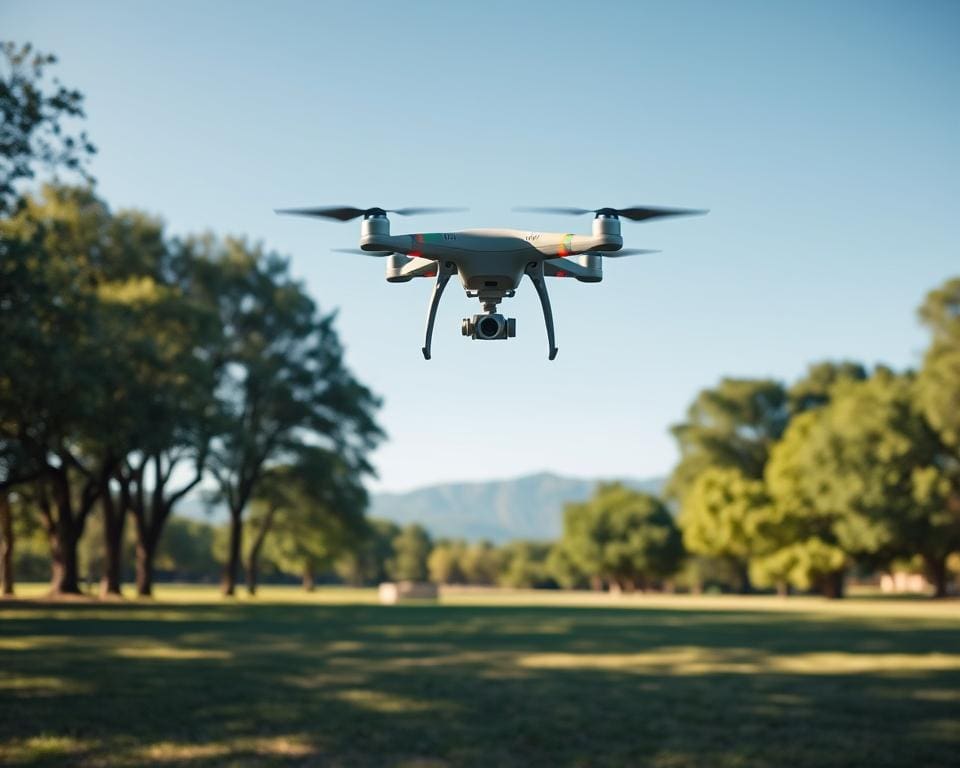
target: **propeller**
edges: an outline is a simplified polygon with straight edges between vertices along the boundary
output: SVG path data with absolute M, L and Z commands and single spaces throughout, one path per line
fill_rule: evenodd
M 378 207 L 374 207 L 363 209 L 346 206 L 328 206 L 324 207 L 281 209 L 275 209 L 275 213 L 329 218 L 345 222 L 356 218 L 393 213 L 403 216 L 436 213 L 458 212 L 468 210 L 464 208 L 438 207 L 412 207 L 397 209 L 385 209 Z
M 619 209 L 606 207 L 597 209 L 588 209 L 568 207 L 517 207 L 512 210 L 519 212 L 538 213 L 547 213 L 567 215 L 583 215 L 589 213 L 600 215 L 616 216 L 636 221 L 669 216 L 684 215 L 702 215 L 708 213 L 708 210 L 696 209 L 688 209 L 657 207 L 635 206 Z
M 354 255 L 361 255 L 375 257 L 384 257 L 392 254 L 392 251 L 368 251 L 356 248 L 333 248 L 332 252 L 342 253 Z
M 660 253 L 660 250 L 640 249 L 621 249 L 617 251 L 601 252 L 594 252 L 606 258 L 613 258 L 627 256 L 650 254 Z

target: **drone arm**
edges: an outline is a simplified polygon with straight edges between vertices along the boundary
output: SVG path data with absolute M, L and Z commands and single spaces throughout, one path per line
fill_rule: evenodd
M 538 260 L 527 265 L 525 271 L 532 281 L 537 291 L 542 306 L 548 339 L 549 353 L 549 360 L 555 360 L 558 350 L 555 344 L 555 336 L 552 312 L 546 285 L 543 260 Z
M 425 341 L 421 351 L 425 360 L 431 360 L 431 344 L 435 319 L 440 300 L 447 283 L 452 275 L 456 272 L 456 266 L 451 262 L 444 262 L 437 265 L 437 276 L 429 308 L 425 336 Z

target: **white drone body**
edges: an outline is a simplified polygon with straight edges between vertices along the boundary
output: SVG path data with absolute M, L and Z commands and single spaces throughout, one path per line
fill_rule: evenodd
M 552 312 L 545 277 L 574 278 L 582 282 L 600 282 L 602 278 L 602 258 L 654 252 L 643 250 L 624 250 L 620 227 L 620 216 L 637 220 L 673 215 L 700 213 L 704 211 L 640 207 L 621 209 L 524 209 L 575 214 L 591 212 L 595 214 L 591 234 L 556 233 L 502 229 L 479 229 L 451 232 L 392 235 L 387 214 L 393 212 L 405 215 L 450 209 L 402 209 L 393 211 L 377 208 L 328 207 L 305 209 L 285 209 L 277 212 L 332 218 L 345 221 L 362 216 L 360 243 L 360 252 L 386 258 L 386 279 L 390 282 L 406 282 L 414 278 L 436 278 L 428 313 L 423 353 L 425 359 L 430 360 L 432 334 L 439 301 L 450 277 L 457 274 L 468 297 L 480 299 L 485 314 L 463 319 L 462 335 L 482 340 L 506 339 L 515 336 L 515 321 L 497 313 L 497 306 L 505 298 L 513 297 L 525 274 L 532 280 L 540 300 L 546 325 L 550 361 L 557 355 Z

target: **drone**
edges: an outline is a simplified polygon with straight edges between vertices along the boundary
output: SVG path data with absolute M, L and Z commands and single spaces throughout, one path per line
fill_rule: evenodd
M 539 296 L 546 327 L 549 361 L 557 356 L 553 316 L 546 284 L 546 277 L 573 278 L 586 284 L 602 281 L 602 259 L 658 252 L 639 249 L 624 249 L 619 220 L 642 221 L 670 216 L 706 214 L 706 210 L 637 206 L 625 208 L 551 208 L 528 207 L 513 209 L 520 212 L 574 215 L 594 214 L 591 234 L 555 233 L 506 229 L 478 229 L 450 232 L 391 235 L 388 214 L 405 216 L 463 211 L 463 208 L 358 208 L 347 205 L 309 208 L 277 209 L 277 213 L 326 218 L 344 222 L 361 218 L 360 249 L 333 249 L 338 252 L 357 253 L 386 258 L 386 281 L 393 283 L 407 282 L 415 278 L 436 278 L 429 306 L 422 355 L 429 361 L 435 318 L 441 297 L 450 278 L 457 273 L 468 298 L 478 298 L 485 312 L 462 320 L 462 334 L 476 340 L 503 340 L 516 336 L 516 321 L 499 313 L 497 309 L 503 298 L 513 298 L 524 275 L 530 278 Z

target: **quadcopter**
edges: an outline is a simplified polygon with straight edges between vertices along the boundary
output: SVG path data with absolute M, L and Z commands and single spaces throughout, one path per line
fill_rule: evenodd
M 277 209 L 277 213 L 327 218 L 345 222 L 362 217 L 359 249 L 333 249 L 339 252 L 358 253 L 386 258 L 386 281 L 393 283 L 407 282 L 414 278 L 436 278 L 430 302 L 422 355 L 430 360 L 434 322 L 441 297 L 450 278 L 457 273 L 468 298 L 478 298 L 485 312 L 462 320 L 462 334 L 476 340 L 497 340 L 516 337 L 516 321 L 496 312 L 502 299 L 513 297 L 524 275 L 530 278 L 539 296 L 546 326 L 549 361 L 557 356 L 553 317 L 546 282 L 546 277 L 573 278 L 581 282 L 593 283 L 602 281 L 602 259 L 657 252 L 649 250 L 623 249 L 619 218 L 637 221 L 680 215 L 705 214 L 704 210 L 651 207 L 581 209 L 577 208 L 515 208 L 516 211 L 573 215 L 594 214 L 591 234 L 554 233 L 505 229 L 478 229 L 450 232 L 391 235 L 388 214 L 409 215 L 462 211 L 462 208 L 407 208 L 393 209 L 340 206 L 290 209 Z

